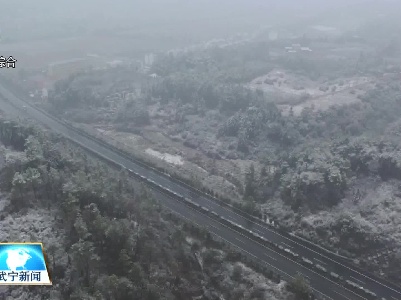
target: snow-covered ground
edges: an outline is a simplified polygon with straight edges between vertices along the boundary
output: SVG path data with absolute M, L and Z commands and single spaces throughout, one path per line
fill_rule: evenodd
M 150 155 L 151 155 L 167 162 L 176 165 L 183 165 L 184 163 L 181 156 L 168 154 L 169 153 L 162 153 L 158 151 L 149 148 L 144 151 Z

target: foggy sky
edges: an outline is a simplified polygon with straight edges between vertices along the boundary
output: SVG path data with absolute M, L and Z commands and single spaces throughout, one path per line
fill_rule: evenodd
M 186 36 L 190 36 L 201 39 L 233 34 L 241 31 L 248 32 L 262 27 L 292 25 L 296 30 L 301 26 L 322 24 L 327 26 L 348 25 L 347 21 L 352 20 L 359 24 L 359 18 L 365 15 L 371 18 L 381 13 L 393 13 L 400 14 L 401 8 L 400 1 L 394 0 L 246 0 L 113 0 L 73 0 L 65 1 L 43 0 L 16 0 L 12 2 L 12 8 L 0 16 L 0 28 L 3 39 L 7 36 L 7 41 L 19 41 L 23 40 L 65 38 L 105 31 L 111 33 L 126 30 L 136 30 L 145 34 L 147 30 L 154 33 L 167 34 L 171 36 L 184 32 Z M 0 4 L 10 6 L 10 1 L 0 0 Z M 388 8 L 389 5 L 398 5 L 398 9 Z M 200 29 L 204 30 L 205 35 L 201 35 Z

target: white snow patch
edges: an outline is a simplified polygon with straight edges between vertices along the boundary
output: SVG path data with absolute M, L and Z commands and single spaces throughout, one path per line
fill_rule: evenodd
M 177 165 L 183 165 L 184 163 L 181 156 L 168 154 L 169 153 L 162 153 L 157 151 L 150 148 L 149 148 L 144 151 L 148 154 L 158 158 L 172 164 Z
M 190 245 L 194 244 L 195 240 L 193 238 L 186 236 L 188 237 L 185 237 L 186 242 Z
M 208 173 L 208 171 L 207 171 L 203 168 L 199 166 L 196 166 L 199 170 L 205 173 Z

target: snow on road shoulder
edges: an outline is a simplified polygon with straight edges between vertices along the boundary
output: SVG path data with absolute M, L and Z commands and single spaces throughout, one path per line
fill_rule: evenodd
M 181 156 L 168 154 L 169 153 L 162 153 L 158 151 L 149 148 L 145 150 L 146 153 L 150 155 L 158 158 L 172 164 L 177 165 L 183 165 L 184 163 Z

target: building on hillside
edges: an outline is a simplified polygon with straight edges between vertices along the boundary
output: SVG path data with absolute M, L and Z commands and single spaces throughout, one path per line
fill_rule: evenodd
M 290 46 L 286 47 L 285 48 L 286 53 L 297 53 L 297 50 Z
M 41 96 L 42 100 L 46 101 L 48 98 L 48 92 L 47 88 L 42 88 L 42 91 Z
M 292 43 L 292 48 L 295 50 L 300 50 L 301 48 L 301 44 L 297 43 L 293 44 Z
M 145 74 L 150 72 L 150 67 L 148 66 L 143 66 L 142 71 L 141 69 L 142 73 L 146 73 Z
M 284 48 L 287 53 L 295 53 L 300 52 L 305 53 L 312 52 L 312 49 L 310 47 L 306 47 L 302 46 L 299 44 L 293 44 L 292 46 L 288 46 Z
M 301 47 L 301 51 L 306 52 L 312 52 L 312 49 L 308 47 Z
M 145 55 L 145 64 L 147 65 L 151 65 L 153 64 L 155 59 L 155 55 L 153 53 L 149 53 L 151 54 Z
M 80 71 L 82 71 L 88 67 L 90 65 L 88 65 L 86 60 L 82 58 L 76 58 L 78 59 L 74 59 L 57 62 L 49 64 L 48 71 L 48 76 L 53 80 L 55 80 L 67 77 L 71 75 Z
M 175 57 L 181 53 L 181 50 L 179 49 L 172 49 L 168 51 L 167 50 L 167 54 L 172 57 Z

